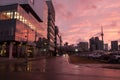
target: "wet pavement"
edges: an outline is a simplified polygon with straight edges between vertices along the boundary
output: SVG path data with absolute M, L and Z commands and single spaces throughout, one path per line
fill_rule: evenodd
M 21 61 L 17 62 L 7 62 L 7 61 L 3 63 L 4 62 L 0 62 L 0 80 L 120 80 L 120 64 L 79 64 L 73 64 L 69 62 L 69 57 L 68 55 L 64 55 L 64 56 L 48 58 L 46 60 L 45 58 L 38 60 L 30 61 L 27 63 Z

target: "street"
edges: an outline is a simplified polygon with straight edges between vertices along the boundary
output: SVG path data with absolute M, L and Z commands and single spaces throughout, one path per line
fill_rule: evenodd
M 12 62 L 7 63 L 0 62 L 0 80 L 120 80 L 120 64 L 84 64 L 78 63 L 80 64 L 75 64 L 69 63 L 69 56 L 67 55 L 63 55 L 65 56 L 53 57 L 49 58 L 45 59 L 46 58 L 38 60 L 30 61 L 28 63 L 18 62 L 20 63 Z

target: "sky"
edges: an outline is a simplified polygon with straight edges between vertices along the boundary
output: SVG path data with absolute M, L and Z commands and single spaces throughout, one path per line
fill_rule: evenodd
M 63 43 L 68 42 L 70 44 L 78 44 L 76 43 L 85 41 L 89 42 L 90 37 L 94 37 L 98 36 L 100 40 L 101 39 L 100 34 L 101 30 L 101 26 L 103 27 L 104 35 L 104 43 L 109 43 L 110 45 L 110 41 L 116 40 L 120 40 L 120 6 L 120 0 L 52 0 L 55 9 L 56 15 L 56 24 L 59 28 L 60 34 L 62 35 Z

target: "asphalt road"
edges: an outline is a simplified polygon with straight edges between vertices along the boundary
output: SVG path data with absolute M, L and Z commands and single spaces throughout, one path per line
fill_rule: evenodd
M 44 58 L 39 60 L 29 61 L 28 63 L 20 62 L 2 62 L 0 64 L 0 80 L 120 80 L 120 69 L 117 68 L 120 66 L 120 64 L 85 64 L 81 63 L 77 64 L 73 64 L 69 62 L 69 56 L 67 55 L 63 55 L 65 56 L 55 57 L 54 57 L 46 59 Z

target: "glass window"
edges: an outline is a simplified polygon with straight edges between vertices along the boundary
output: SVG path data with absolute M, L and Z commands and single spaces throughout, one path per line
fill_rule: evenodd
M 15 14 L 14 17 L 14 19 L 19 19 L 19 13 L 17 12 L 13 13 Z
M 14 15 L 13 17 L 13 12 L 10 12 L 10 18 L 13 19 Z
M 0 20 L 14 19 L 13 18 L 13 12 L 1 12 L 0 15 Z
M 13 36 L 14 34 L 17 35 L 17 40 L 21 39 L 22 40 L 26 40 L 25 37 L 25 35 L 28 33 L 24 30 L 27 30 L 29 27 L 29 36 L 28 36 L 30 41 L 34 41 L 35 39 L 35 32 L 37 29 L 37 34 L 39 34 L 41 35 L 37 35 L 37 37 L 41 37 L 42 35 L 41 34 L 43 34 L 43 30 L 44 32 L 42 25 L 41 27 L 41 23 L 39 21 L 38 22 L 34 16 L 31 16 L 33 15 L 29 13 L 29 14 L 24 11 L 24 9 L 19 6 L 18 10 L 16 11 L 8 11 L 0 12 L 0 20 L 15 19 L 16 19 L 17 22 L 16 29 L 17 30 L 15 34 L 14 30 L 15 32 L 15 29 L 11 28 L 8 30 L 11 32 L 7 33 L 7 32 L 5 33 L 10 35 L 8 36 Z M 30 1 L 34 3 L 34 0 L 32 0 Z M 5 32 L 4 30 L 3 32 Z
M 14 28 L 12 27 L 10 31 L 10 35 L 13 36 L 14 34 Z
M 6 13 L 7 12 L 2 12 L 1 15 L 1 20 L 5 20 L 7 18 Z

